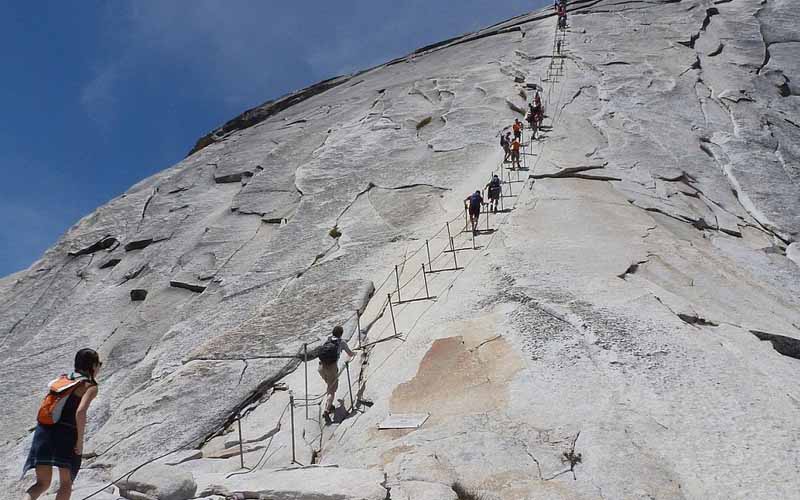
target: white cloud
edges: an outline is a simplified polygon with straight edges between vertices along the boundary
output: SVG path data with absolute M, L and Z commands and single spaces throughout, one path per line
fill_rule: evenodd
M 117 100 L 115 95 L 114 88 L 119 78 L 119 66 L 112 64 L 96 70 L 96 75 L 90 82 L 83 87 L 80 98 L 83 107 L 89 117 L 103 129 L 110 127 L 113 122 Z

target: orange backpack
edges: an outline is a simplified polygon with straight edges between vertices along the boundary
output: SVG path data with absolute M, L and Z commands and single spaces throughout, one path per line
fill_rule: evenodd
M 48 384 L 49 391 L 42 402 L 38 411 L 37 418 L 38 423 L 44 425 L 53 425 L 59 421 L 64 407 L 69 395 L 73 393 L 80 385 L 89 380 L 88 378 L 82 375 L 69 375 L 63 374 Z

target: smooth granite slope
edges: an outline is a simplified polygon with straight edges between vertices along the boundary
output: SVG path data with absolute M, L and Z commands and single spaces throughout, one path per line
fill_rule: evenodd
M 602 1 L 573 3 L 561 78 L 542 81 L 551 62 L 555 21 L 549 10 L 517 18 L 351 76 L 336 79 L 249 112 L 201 140 L 186 160 L 144 181 L 82 220 L 28 270 L 0 280 L 0 353 L 5 379 L 23 375 L 34 384 L 8 384 L 5 432 L 3 487 L 12 483 L 22 463 L 42 386 L 83 346 L 96 346 L 105 360 L 100 397 L 91 415 L 88 448 L 100 456 L 86 462 L 80 481 L 97 485 L 111 473 L 182 446 L 195 447 L 227 425 L 240 408 L 255 408 L 244 422 L 252 464 L 274 443 L 283 443 L 263 465 L 278 468 L 288 463 L 286 422 L 270 433 L 287 402 L 274 382 L 302 393 L 299 353 L 341 322 L 352 333 L 356 311 L 363 311 L 373 340 L 391 329 L 382 303 L 391 287 L 382 281 L 403 259 L 402 281 L 418 289 L 424 253 L 410 253 L 460 213 L 463 196 L 483 185 L 500 160 L 496 133 L 516 117 L 535 84 L 543 88 L 549 130 L 527 150 L 530 180 L 506 186 L 515 211 L 489 219 L 496 232 L 477 237 L 478 250 L 460 252 L 463 273 L 431 275 L 429 284 L 438 299 L 397 307 L 398 327 L 409 339 L 377 344 L 351 366 L 358 394 L 374 403 L 365 413 L 324 431 L 320 449 L 314 422 L 303 422 L 302 456 L 353 469 L 376 468 L 387 472 L 386 486 L 411 499 L 458 481 L 493 498 L 792 498 L 798 487 L 796 412 L 800 399 L 793 345 L 800 337 L 800 268 L 791 259 L 800 228 L 800 125 L 798 12 L 789 1 Z M 206 445 L 209 457 L 187 459 L 178 466 L 195 474 L 201 491 L 238 467 L 238 459 L 211 458 L 217 437 Z M 374 426 L 390 412 L 431 412 L 432 416 L 419 432 L 378 432 Z M 131 301 L 132 289 L 148 290 L 146 301 Z M 470 246 L 467 234 L 456 234 L 457 245 Z M 312 370 L 312 394 L 320 390 Z

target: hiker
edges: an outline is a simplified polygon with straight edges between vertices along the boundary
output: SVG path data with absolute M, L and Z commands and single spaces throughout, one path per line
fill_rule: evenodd
M 519 139 L 515 138 L 511 144 L 511 157 L 512 169 L 520 169 L 520 143 Z
M 531 102 L 528 106 L 528 113 L 526 117 L 530 127 L 531 131 L 531 140 L 536 140 L 537 128 L 537 119 L 536 110 L 533 104 Z
M 532 129 L 532 139 L 536 139 L 537 133 L 541 126 L 543 119 L 543 112 L 540 100 L 534 99 L 534 103 L 530 107 L 530 111 L 532 115 L 533 119 Z M 538 98 L 538 93 L 536 97 Z
M 501 130 L 500 144 L 504 151 L 504 157 L 503 161 L 504 163 L 508 161 L 511 153 L 510 147 L 509 134 L 504 134 Z
M 566 7 L 563 4 L 558 7 L 557 11 L 558 15 L 558 27 L 563 30 L 566 29 L 567 19 Z
M 473 233 L 476 233 L 482 206 L 486 205 L 479 189 L 476 192 L 464 199 L 465 205 L 468 203 L 468 210 Z
M 65 374 L 49 383 L 49 392 L 39 410 L 36 426 L 30 451 L 23 469 L 23 476 L 29 469 L 35 469 L 36 481 L 26 492 L 23 500 L 36 500 L 49 488 L 54 467 L 58 469 L 59 485 L 55 500 L 69 500 L 72 492 L 72 486 L 81 466 L 88 408 L 98 394 L 98 385 L 95 379 L 102 365 L 98 353 L 91 349 L 82 349 L 76 353 L 74 361 L 74 371 L 69 375 Z
M 345 341 L 342 340 L 343 330 L 342 326 L 337 325 L 333 329 L 332 333 L 323 344 L 318 354 L 319 362 L 318 372 L 326 384 L 326 393 L 323 403 L 323 418 L 329 426 L 332 422 L 332 417 L 336 392 L 338 388 L 338 379 L 339 373 L 338 362 L 342 349 L 352 358 L 354 354 Z
M 514 135 L 515 139 L 521 141 L 522 139 L 522 130 L 523 126 L 519 119 L 517 118 L 512 126 L 512 128 Z
M 490 182 L 486 186 L 487 191 L 489 200 L 489 205 L 496 214 L 497 211 L 498 203 L 502 192 L 501 181 L 497 174 L 494 174 Z
M 510 161 L 511 153 L 511 132 L 506 132 L 505 137 L 505 142 L 507 146 L 507 147 L 505 151 L 504 163 L 506 163 Z

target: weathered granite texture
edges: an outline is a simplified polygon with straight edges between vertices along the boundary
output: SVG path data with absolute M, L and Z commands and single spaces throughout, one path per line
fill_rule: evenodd
M 797 32 L 800 13 L 789 0 L 680 1 L 573 1 L 560 76 L 543 81 L 553 60 L 554 19 L 549 9 L 435 45 L 370 70 L 332 80 L 247 112 L 200 140 L 190 157 L 144 181 L 75 224 L 32 268 L 0 280 L 0 370 L 5 379 L 31 382 L 5 385 L 4 463 L 0 486 L 13 491 L 43 387 L 56 373 L 68 370 L 75 349 L 96 346 L 105 360 L 100 395 L 90 417 L 88 450 L 96 453 L 79 481 L 100 485 L 110 472 L 180 448 L 193 448 L 229 425 L 240 409 L 252 410 L 243 420 L 247 464 L 273 468 L 288 465 L 287 393 L 271 389 L 278 380 L 302 397 L 301 352 L 341 322 L 350 336 L 361 310 L 372 341 L 392 330 L 382 302 L 395 283 L 383 281 L 398 263 L 409 297 L 422 286 L 418 272 L 426 252 L 411 253 L 436 232 L 434 254 L 443 246 L 443 223 L 459 217 L 465 195 L 484 185 L 501 160 L 496 133 L 518 116 L 535 84 L 543 89 L 547 113 L 545 134 L 526 149 L 529 181 L 506 186 L 512 212 L 489 217 L 494 233 L 478 235 L 477 250 L 459 252 L 460 273 L 429 275 L 435 301 L 400 305 L 395 312 L 406 343 L 384 342 L 358 356 L 352 367 L 356 394 L 374 405 L 321 433 L 314 419 L 298 423 L 301 460 L 383 471 L 400 498 L 448 497 L 455 481 L 490 498 L 793 498 L 799 487 L 796 417 L 800 399 L 794 341 L 800 338 L 800 148 L 800 37 Z M 224 433 L 200 452 L 164 458 L 165 465 L 194 473 L 200 491 L 239 466 L 234 434 Z M 376 424 L 391 412 L 431 412 L 431 419 L 418 431 L 376 431 Z M 245 476 L 246 491 L 274 491 Z M 471 244 L 453 223 L 458 247 Z M 312 395 L 322 391 L 311 364 Z M 146 301 L 131 301 L 133 289 L 146 291 Z M 372 497 L 384 490 L 371 475 Z

